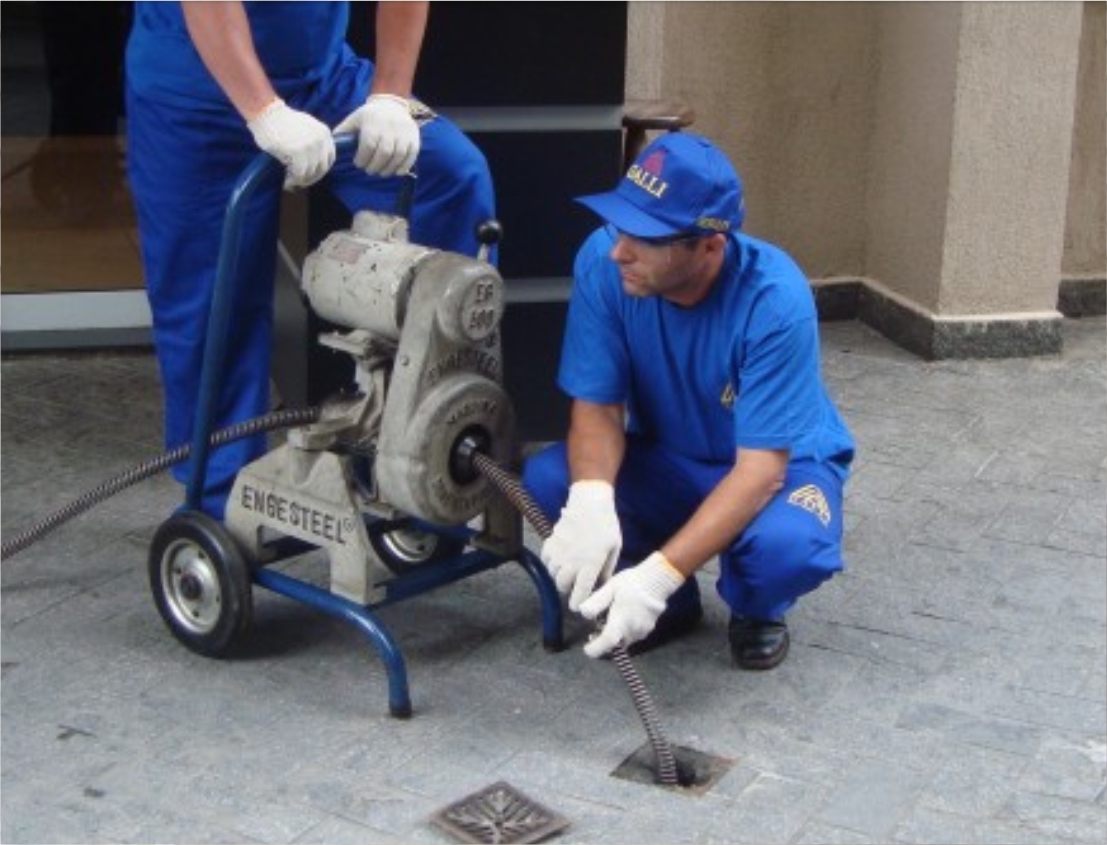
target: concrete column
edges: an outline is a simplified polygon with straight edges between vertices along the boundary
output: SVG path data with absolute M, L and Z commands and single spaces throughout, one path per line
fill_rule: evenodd
M 1107 189 L 1107 45 L 1107 5 L 1099 0 L 1084 2 L 1075 122 L 1073 134 L 1063 275 L 1059 308 L 1067 316 L 1104 313 L 1107 308 Z
M 1060 314 L 1055 310 L 1061 273 L 1082 10 L 1079 3 L 947 3 L 938 4 L 881 4 L 878 10 L 876 100 L 867 211 L 870 232 L 861 317 L 924 357 L 975 357 L 1049 353 L 1060 350 Z

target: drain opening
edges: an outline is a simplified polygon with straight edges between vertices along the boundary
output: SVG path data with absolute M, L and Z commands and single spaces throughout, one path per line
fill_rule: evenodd
M 656 754 L 651 743 L 647 742 L 626 758 L 610 775 L 614 777 L 638 783 L 660 786 L 669 790 L 698 795 L 708 792 L 734 765 L 734 760 L 710 755 L 691 748 L 673 745 L 672 749 L 678 776 L 678 786 L 670 786 L 660 783 L 657 776 Z
M 535 843 L 569 827 L 569 820 L 535 801 L 503 781 L 493 784 L 444 808 L 430 817 L 431 823 L 465 843 Z

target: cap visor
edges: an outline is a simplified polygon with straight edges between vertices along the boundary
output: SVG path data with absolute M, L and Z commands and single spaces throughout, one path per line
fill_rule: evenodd
M 680 234 L 680 230 L 664 223 L 649 215 L 616 193 L 606 193 L 577 197 L 576 201 L 587 207 L 617 229 L 630 235 L 645 238 L 654 238 Z

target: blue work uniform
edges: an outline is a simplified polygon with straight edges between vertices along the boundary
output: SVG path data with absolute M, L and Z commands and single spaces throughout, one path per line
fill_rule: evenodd
M 259 152 L 246 125 L 204 65 L 189 36 L 179 3 L 137 2 L 126 58 L 129 177 L 138 215 L 141 252 L 165 397 L 165 435 L 168 448 L 191 442 L 210 307 L 225 211 L 235 184 Z M 345 2 L 249 2 L 245 5 L 257 54 L 280 98 L 333 127 L 366 101 L 375 71 L 372 63 L 355 55 L 345 41 L 349 10 Z M 245 210 L 241 255 L 225 370 L 222 374 L 215 429 L 267 413 L 280 195 L 280 182 L 259 188 Z M 494 217 L 494 193 L 488 164 L 482 154 L 455 125 L 440 116 L 423 126 L 409 231 L 414 242 L 473 256 L 479 248 L 475 233 L 479 223 Z M 345 160 L 337 162 L 323 182 L 351 210 L 396 211 L 401 178 L 371 177 Z M 221 519 L 226 496 L 238 470 L 265 451 L 265 438 L 261 434 L 212 451 L 207 464 L 203 509 Z M 191 469 L 186 462 L 173 470 L 177 478 L 186 483 Z
M 640 562 L 677 532 L 734 465 L 737 448 L 790 451 L 785 485 L 721 555 L 717 591 L 737 616 L 779 621 L 797 598 L 842 569 L 842 492 L 854 451 L 853 440 L 821 380 L 817 315 L 809 285 L 799 267 L 777 246 L 739 233 L 729 235 L 721 275 L 705 300 L 688 309 L 658 297 L 634 297 L 624 292 L 618 267 L 609 255 L 616 237 L 606 226 L 593 233 L 578 252 L 559 373 L 559 385 L 570 397 L 598 404 L 624 404 L 627 410 L 627 450 L 616 481 L 616 503 L 624 538 L 622 568 Z M 570 480 L 565 445 L 559 442 L 531 458 L 524 469 L 524 485 L 550 519 L 555 520 L 567 497 Z M 690 579 L 671 599 L 667 613 L 683 613 L 700 600 L 695 579 Z

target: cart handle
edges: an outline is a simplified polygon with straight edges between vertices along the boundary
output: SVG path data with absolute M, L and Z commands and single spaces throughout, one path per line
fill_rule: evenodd
M 209 314 L 197 407 L 194 416 L 189 479 L 185 505 L 190 509 L 200 511 L 210 448 L 209 440 L 217 406 L 220 383 L 227 352 L 232 296 L 237 279 L 243 221 L 248 201 L 259 188 L 275 181 L 283 175 L 284 167 L 269 154 L 262 152 L 249 163 L 237 181 L 227 204 L 222 231 L 219 255 Z M 335 136 L 336 156 L 351 154 L 356 148 L 358 137 L 354 132 Z M 413 178 L 405 178 L 400 197 L 400 208 L 404 216 L 409 216 Z

